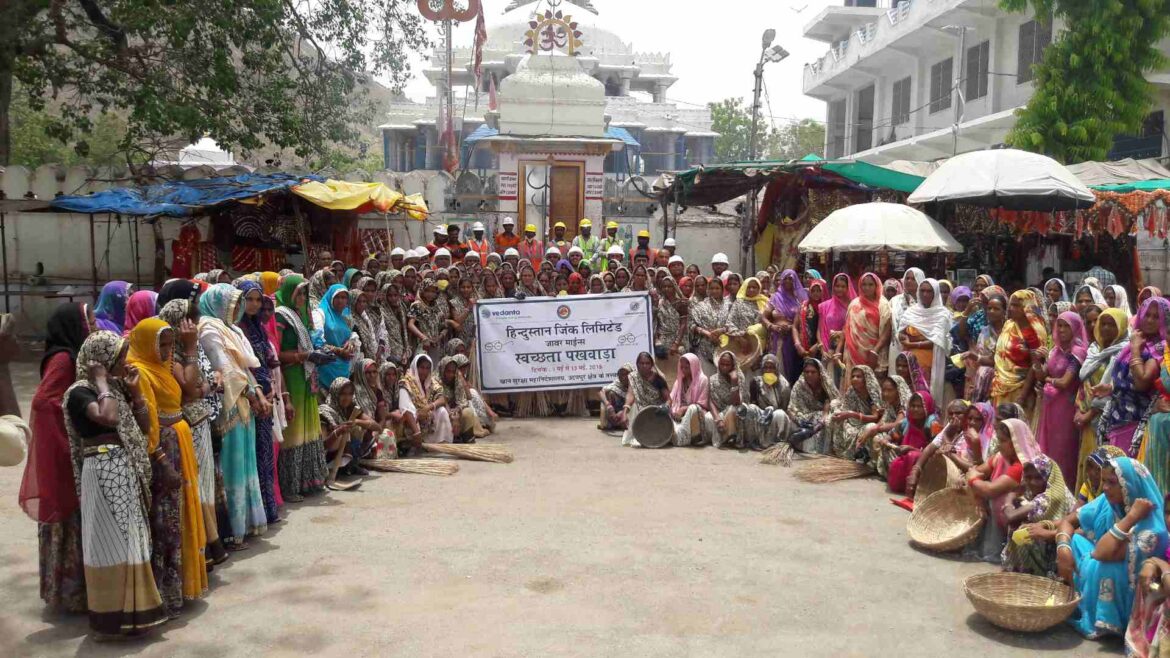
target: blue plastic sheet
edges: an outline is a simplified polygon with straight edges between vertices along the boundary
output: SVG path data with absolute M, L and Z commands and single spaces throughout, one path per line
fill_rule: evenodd
M 60 196 L 50 203 L 52 210 L 81 213 L 115 213 L 133 216 L 158 216 L 185 217 L 198 214 L 219 205 L 254 198 L 267 193 L 295 186 L 306 180 L 322 181 L 320 176 L 277 173 L 273 174 L 249 174 L 232 177 L 222 177 L 168 182 L 144 187 L 116 188 L 89 195 Z

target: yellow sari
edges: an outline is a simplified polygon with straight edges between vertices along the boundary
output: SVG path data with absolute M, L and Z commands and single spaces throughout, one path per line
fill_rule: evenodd
M 173 329 L 164 321 L 154 317 L 142 320 L 129 334 L 130 349 L 126 361 L 139 369 L 142 394 L 151 411 L 148 437 L 148 450 L 153 452 L 160 442 L 163 424 L 169 424 L 177 436 L 180 472 L 183 482 L 181 494 L 181 543 L 183 599 L 198 599 L 208 590 L 208 581 L 205 551 L 207 541 L 199 492 L 198 464 L 191 429 L 182 416 L 182 391 L 171 370 L 171 361 L 162 362 L 158 347 L 162 331 Z
M 1031 352 L 1047 344 L 1048 332 L 1042 320 L 1031 311 L 1025 310 L 1027 325 L 1021 326 L 1011 319 L 1006 321 L 996 343 L 994 359 L 995 365 L 995 373 L 991 388 L 991 400 L 993 404 L 1016 403 L 1022 399 L 1025 392 L 1024 387 L 1028 372 L 1031 367 Z M 1011 301 L 1022 301 L 1027 309 L 1033 305 L 1034 296 L 1030 291 L 1022 290 L 1012 294 Z M 1030 416 L 1032 409 L 1026 409 Z

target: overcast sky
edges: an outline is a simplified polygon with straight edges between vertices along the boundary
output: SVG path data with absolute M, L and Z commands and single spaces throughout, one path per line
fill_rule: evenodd
M 584 25 L 596 24 L 613 32 L 639 52 L 669 52 L 677 81 L 667 93 L 673 102 L 702 104 L 738 95 L 751 102 L 752 71 L 760 51 L 760 38 L 765 27 L 777 29 L 776 42 L 790 52 L 789 59 L 765 67 L 765 82 L 771 101 L 771 113 L 779 123 L 787 119 L 809 117 L 824 121 L 825 103 L 802 95 L 802 66 L 827 52 L 827 44 L 802 38 L 803 27 L 827 5 L 844 3 L 840 0 L 740 0 L 655 2 L 650 0 L 591 0 L 600 13 L 597 17 L 567 2 L 561 7 Z M 483 0 L 489 34 L 494 24 L 525 20 L 535 4 L 503 14 L 510 0 Z M 417 74 L 405 91 L 412 99 L 421 100 L 434 91 L 426 79 Z M 455 30 L 454 44 L 470 46 L 473 39 L 473 22 L 461 25 Z M 590 40 L 587 25 L 582 40 Z M 420 68 L 418 60 L 412 64 L 416 73 Z

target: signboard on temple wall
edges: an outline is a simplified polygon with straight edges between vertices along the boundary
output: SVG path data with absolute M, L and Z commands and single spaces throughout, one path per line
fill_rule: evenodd
M 484 299 L 477 301 L 477 349 L 481 378 L 481 391 L 488 394 L 601 387 L 612 382 L 623 363 L 633 363 L 640 352 L 653 352 L 652 318 L 649 296 L 645 293 L 620 293 L 616 294 L 548 298 L 510 299 Z

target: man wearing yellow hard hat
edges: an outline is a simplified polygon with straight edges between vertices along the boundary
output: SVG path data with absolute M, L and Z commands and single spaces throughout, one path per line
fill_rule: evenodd
M 565 235 L 567 228 L 566 224 L 562 221 L 557 221 L 553 227 L 553 234 L 550 242 L 550 246 L 554 245 L 563 253 L 565 253 L 571 245 L 569 241 L 565 240 Z
M 619 229 L 618 222 L 611 221 L 606 224 L 605 237 L 599 245 L 600 261 L 602 271 L 608 271 L 608 260 L 606 255 L 613 247 L 617 247 L 620 252 L 625 253 L 624 242 L 617 237 Z
M 537 227 L 533 224 L 529 224 L 525 226 L 524 237 L 517 248 L 521 258 L 529 261 L 534 267 L 538 267 L 540 262 L 544 255 L 544 250 L 543 243 L 537 237 Z
M 644 264 L 648 266 L 654 262 L 656 255 L 656 250 L 649 247 L 650 237 L 650 232 L 646 229 L 642 229 L 637 234 L 637 243 L 629 252 L 629 261 L 631 266 L 639 264 L 639 259 L 645 258 Z
M 591 220 L 587 218 L 582 218 L 579 223 L 579 233 L 573 240 L 572 246 L 580 248 L 583 254 L 583 260 L 589 263 L 591 269 L 595 271 L 600 267 L 602 261 L 601 242 L 597 236 L 592 235 L 592 224 Z

